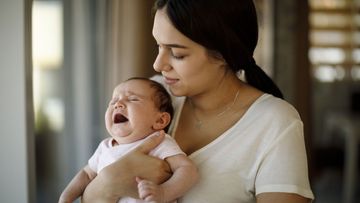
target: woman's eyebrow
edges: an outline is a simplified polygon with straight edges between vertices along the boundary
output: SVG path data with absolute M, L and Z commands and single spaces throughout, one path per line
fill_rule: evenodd
M 163 44 L 163 46 L 171 48 L 179 48 L 186 49 L 189 47 L 183 46 L 185 45 L 173 44 Z

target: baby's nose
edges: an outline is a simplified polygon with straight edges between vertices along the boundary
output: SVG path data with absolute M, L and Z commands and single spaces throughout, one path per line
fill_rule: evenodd
M 125 104 L 123 102 L 119 101 L 117 103 L 116 101 L 115 108 L 115 109 L 120 108 L 125 108 Z

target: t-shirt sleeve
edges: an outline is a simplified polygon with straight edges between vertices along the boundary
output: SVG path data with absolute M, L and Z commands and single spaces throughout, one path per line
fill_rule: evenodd
M 161 159 L 164 159 L 168 157 L 181 154 L 185 154 L 180 148 L 176 142 L 172 137 L 167 134 L 166 134 L 164 139 L 163 142 L 158 145 L 155 149 L 150 152 L 150 155 L 157 157 Z
M 308 176 L 308 170 L 306 153 L 303 132 L 303 126 L 301 121 L 297 120 L 290 124 L 268 147 L 264 153 L 263 159 L 258 170 L 255 182 L 256 194 L 267 192 L 278 192 L 295 193 L 310 199 L 315 199 L 310 187 Z

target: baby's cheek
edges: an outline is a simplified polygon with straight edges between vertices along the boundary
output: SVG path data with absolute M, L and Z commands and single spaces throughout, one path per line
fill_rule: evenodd
M 105 114 L 105 123 L 107 128 L 109 128 L 111 126 L 112 122 L 112 116 L 110 111 L 109 113 L 108 109 Z

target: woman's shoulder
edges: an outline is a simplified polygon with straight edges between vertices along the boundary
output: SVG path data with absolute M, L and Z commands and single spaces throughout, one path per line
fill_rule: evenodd
M 269 94 L 264 94 L 256 100 L 248 110 L 241 120 L 240 120 L 232 131 L 236 135 L 245 131 L 250 134 L 254 135 L 249 137 L 249 142 L 253 141 L 259 144 L 259 146 L 261 142 L 264 146 L 275 141 L 280 137 L 286 137 L 290 133 L 295 135 L 294 129 L 300 129 L 303 125 L 299 115 L 295 108 L 291 104 L 284 100 L 273 96 Z M 242 139 L 242 136 L 237 136 L 236 140 L 237 139 Z M 296 130 L 296 132 L 301 132 L 301 130 Z
M 258 118 L 269 120 L 269 121 L 286 123 L 291 122 L 295 120 L 301 120 L 300 116 L 298 112 L 294 107 L 294 106 L 285 100 L 275 97 L 274 96 L 270 94 L 264 93 L 263 95 L 258 98 L 248 110 L 248 114 L 253 117 Z
M 294 106 L 285 100 L 274 96 L 270 94 L 265 93 L 260 97 L 258 99 L 259 107 L 267 109 L 263 112 L 272 113 L 284 113 L 287 115 L 291 115 L 295 117 L 299 117 L 298 111 L 296 110 Z

